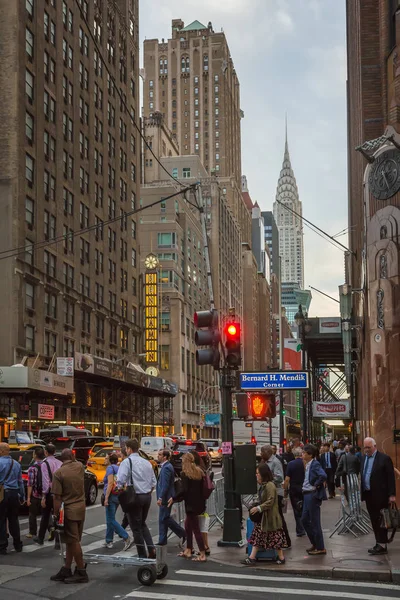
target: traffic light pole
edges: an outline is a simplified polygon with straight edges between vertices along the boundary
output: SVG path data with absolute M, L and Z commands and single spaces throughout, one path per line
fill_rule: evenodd
M 232 370 L 225 366 L 222 370 L 221 375 L 222 426 L 222 441 L 230 443 L 231 454 L 223 454 L 225 503 L 224 508 L 223 537 L 218 542 L 218 546 L 233 546 L 240 547 L 244 545 L 241 530 L 241 512 L 240 508 L 241 496 L 235 493 L 234 466 L 233 442 L 232 407 L 232 391 L 236 386 L 236 371 Z

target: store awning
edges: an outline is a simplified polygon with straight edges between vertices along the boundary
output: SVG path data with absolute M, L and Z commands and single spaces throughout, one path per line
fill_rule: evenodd
M 6 367 L 0 367 L 0 391 L 6 392 L 23 393 L 28 393 L 33 390 L 38 391 L 52 395 L 66 396 L 73 393 L 73 378 L 63 376 L 44 370 L 21 366 L 8 366 Z

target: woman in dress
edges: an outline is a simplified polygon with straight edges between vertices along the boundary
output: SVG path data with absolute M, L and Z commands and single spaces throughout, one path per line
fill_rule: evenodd
M 187 548 L 178 555 L 188 559 L 192 558 L 193 544 L 193 533 L 199 548 L 199 556 L 194 558 L 193 561 L 198 562 L 206 562 L 205 546 L 199 525 L 199 516 L 205 512 L 206 504 L 203 492 L 203 485 L 204 473 L 202 469 L 195 464 L 194 455 L 189 452 L 183 455 L 182 462 L 182 472 L 181 474 L 182 488 L 177 496 L 169 500 L 168 506 L 170 506 L 175 502 L 184 501 L 186 514 L 185 524 L 185 528 L 187 539 Z
M 257 481 L 260 486 L 259 491 L 260 504 L 250 509 L 252 515 L 256 514 L 259 510 L 262 514 L 261 522 L 256 524 L 248 542 L 252 545 L 251 553 L 242 563 L 246 565 L 255 565 L 257 554 L 259 549 L 276 549 L 278 556 L 276 564 L 281 565 L 285 564 L 285 560 L 282 548 L 284 547 L 286 541 L 282 526 L 282 521 L 279 512 L 277 490 L 273 480 L 273 475 L 268 465 L 264 463 L 258 466 L 257 471 Z

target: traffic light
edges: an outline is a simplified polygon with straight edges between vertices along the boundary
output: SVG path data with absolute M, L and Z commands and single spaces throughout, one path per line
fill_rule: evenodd
M 281 413 L 282 411 L 282 415 L 286 415 L 286 410 L 284 409 L 282 409 Z
M 231 321 L 225 325 L 225 346 L 227 355 L 226 356 L 226 362 L 228 366 L 235 368 L 241 366 L 241 331 L 240 324 L 235 321 Z
M 218 327 L 218 312 L 214 309 L 206 311 L 199 311 L 194 314 L 194 324 L 197 330 L 195 334 L 195 342 L 196 346 L 207 346 L 209 347 L 200 350 L 196 350 L 196 364 L 200 366 L 207 365 L 212 365 L 215 370 L 219 369 L 220 363 L 220 353 L 218 349 L 218 345 L 221 340 L 221 334 Z
M 249 401 L 249 408 L 250 416 L 255 420 L 264 420 L 268 418 L 274 418 L 276 415 L 276 410 L 275 395 L 268 393 L 248 393 Z

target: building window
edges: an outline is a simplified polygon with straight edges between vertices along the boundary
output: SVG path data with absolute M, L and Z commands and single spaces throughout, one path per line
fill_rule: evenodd
M 91 324 L 91 314 L 90 309 L 82 308 L 81 313 L 81 324 L 82 332 L 90 334 Z
M 206 53 L 203 57 L 203 69 L 204 71 L 208 71 L 209 65 L 209 58 L 207 54 Z
M 25 305 L 27 309 L 29 309 L 33 310 L 35 307 L 35 286 L 29 283 L 25 283 Z
M 96 316 L 96 337 L 102 340 L 104 340 L 105 323 L 104 319 L 97 315 Z
M 34 327 L 31 325 L 26 325 L 25 328 L 25 346 L 28 351 L 34 351 L 35 349 L 35 334 Z
M 157 236 L 157 243 L 158 247 L 163 248 L 169 248 L 176 247 L 176 234 L 174 233 L 158 233 Z
M 34 52 L 34 36 L 33 34 L 27 26 L 26 31 L 26 51 L 27 55 L 31 62 L 33 60 Z
M 25 89 L 28 100 L 31 105 L 33 103 L 34 95 L 34 75 L 27 69 L 26 68 L 25 85 Z
M 29 187 L 33 187 L 34 179 L 34 159 L 28 154 L 26 154 L 26 163 L 25 174 L 27 182 Z
M 185 178 L 190 178 L 191 176 L 191 169 L 187 167 L 184 167 L 182 170 L 182 177 Z
M 68 357 L 73 357 L 75 352 L 75 341 L 71 339 L 67 338 L 64 338 L 63 349 L 63 356 Z
M 128 348 L 128 331 L 124 328 L 121 327 L 120 332 L 120 346 L 122 350 L 127 350 Z
M 25 220 L 28 225 L 28 229 L 33 229 L 34 223 L 34 202 L 31 198 L 27 197 L 26 196 L 25 205 Z
M 82 273 L 80 275 L 80 293 L 86 297 L 90 297 L 90 278 Z
M 45 315 L 51 317 L 55 319 L 57 318 L 57 295 L 46 292 L 45 295 Z
M 32 19 L 34 12 L 34 0 L 26 0 L 25 4 L 26 8 L 26 9 L 31 20 L 33 20 Z
M 161 370 L 169 370 L 170 368 L 170 346 L 168 345 L 162 345 L 160 355 L 161 353 L 161 365 L 160 363 Z
M 46 331 L 45 330 L 44 355 L 49 357 L 54 355 L 57 351 L 57 334 L 52 332 Z
M 69 263 L 63 263 L 63 268 L 64 282 L 67 287 L 73 288 L 74 286 L 74 267 L 68 264 Z

